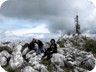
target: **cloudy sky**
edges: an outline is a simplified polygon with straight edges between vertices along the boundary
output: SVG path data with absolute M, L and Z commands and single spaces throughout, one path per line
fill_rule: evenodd
M 96 34 L 96 1 L 94 0 L 10 0 L 4 1 L 6 0 L 0 0 L 0 4 L 2 4 L 0 8 L 0 40 L 11 38 L 11 39 L 15 37 L 15 38 L 20 37 L 35 37 L 39 38 L 50 37 L 50 38 L 54 37 L 58 37 L 60 33 L 65 33 L 69 32 L 74 33 L 75 27 L 74 17 L 75 17 L 77 13 L 79 16 L 79 22 L 81 26 L 81 32 L 84 34 Z M 6 1 L 3 3 L 1 2 Z

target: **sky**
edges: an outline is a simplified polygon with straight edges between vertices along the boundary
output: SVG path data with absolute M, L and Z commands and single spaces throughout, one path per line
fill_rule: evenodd
M 79 15 L 79 23 L 81 26 L 81 33 L 84 34 L 94 35 L 95 37 L 96 33 L 96 0 L 49 0 L 51 1 L 47 0 L 0 0 L 0 25 L 1 23 L 0 30 L 0 40 L 17 39 L 25 38 L 25 37 L 29 38 L 33 37 L 42 38 L 58 38 L 58 35 L 59 37 L 61 33 L 65 33 L 64 34 L 69 32 L 71 33 L 75 33 L 75 23 L 74 19 L 77 14 Z

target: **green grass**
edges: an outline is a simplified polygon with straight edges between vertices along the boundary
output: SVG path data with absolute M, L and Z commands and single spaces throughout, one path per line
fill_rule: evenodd
M 14 70 L 7 66 L 3 66 L 4 69 L 8 72 L 21 72 L 21 69 L 18 69 Z
M 64 40 L 60 41 L 57 41 L 57 44 L 59 44 L 61 48 L 64 47 L 65 47 L 64 44 Z
M 64 67 L 64 72 L 68 72 L 72 71 L 72 68 L 70 68 L 66 67 L 65 69 Z
M 45 60 L 43 59 L 41 63 L 45 65 L 46 66 L 48 71 L 51 72 L 52 72 L 52 68 L 51 61 L 49 60 Z
M 96 41 L 91 39 L 87 39 L 89 40 L 86 40 L 85 45 L 86 50 L 89 51 L 93 51 L 91 52 L 96 53 Z
M 48 71 L 51 72 L 53 72 L 53 70 L 50 60 L 42 60 L 42 62 L 40 62 L 46 66 Z M 65 67 L 64 68 L 60 67 L 65 71 L 63 72 L 68 72 L 72 71 L 73 68 Z
M 72 42 L 75 48 L 76 46 L 76 48 L 79 47 L 79 42 L 75 41 L 72 41 Z

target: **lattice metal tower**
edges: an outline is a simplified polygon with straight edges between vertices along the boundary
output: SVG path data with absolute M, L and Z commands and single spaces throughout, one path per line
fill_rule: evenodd
M 80 30 L 79 18 L 78 14 L 77 16 L 76 14 L 75 20 L 76 24 L 75 27 L 76 31 L 75 29 L 76 33 L 77 35 L 78 33 L 78 37 L 81 33 Z

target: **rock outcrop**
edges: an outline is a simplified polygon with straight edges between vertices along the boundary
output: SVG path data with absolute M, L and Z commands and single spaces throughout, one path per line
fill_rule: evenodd
M 23 70 L 22 72 L 39 72 L 35 70 L 31 67 L 31 66 L 26 66 Z
M 22 55 L 21 51 L 22 47 L 20 44 L 16 46 L 13 50 L 10 61 L 9 60 L 9 65 L 12 69 L 16 69 L 21 67 L 24 61 Z
M 66 68 L 71 68 L 71 71 L 69 72 L 87 72 L 91 70 L 93 70 L 93 68 L 94 68 L 96 64 L 95 61 L 96 61 L 94 56 L 93 56 L 92 52 L 88 52 L 82 49 L 76 48 L 73 44 L 72 46 L 72 42 L 68 41 L 67 40 L 65 44 L 64 42 L 64 46 L 66 47 L 60 48 L 59 44 L 58 47 L 57 53 L 58 51 L 58 53 L 53 54 L 51 59 L 50 60 L 50 66 L 46 65 L 46 62 L 45 64 L 41 62 L 43 61 L 42 56 L 45 54 L 43 53 L 39 54 L 41 55 L 36 55 L 35 51 L 34 50 L 30 51 L 28 49 L 27 44 L 29 43 L 24 42 L 20 42 L 14 45 L 10 45 L 13 43 L 7 44 L 8 45 L 2 44 L 0 47 L 0 64 L 1 66 L 5 66 L 11 68 L 13 70 L 20 69 L 21 72 L 41 72 L 39 71 L 44 72 L 50 72 L 49 68 L 47 67 L 52 67 L 52 68 L 51 72 L 66 72 L 65 69 Z M 46 61 L 48 62 L 47 59 Z M 2 49 L 3 48 L 5 49 Z M 7 49 L 8 48 L 10 49 Z

